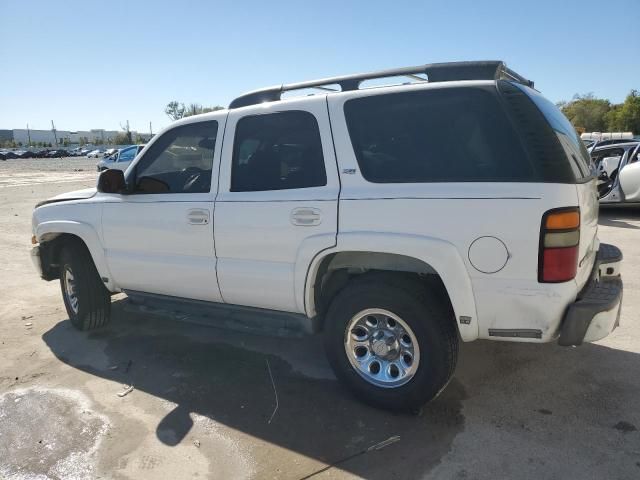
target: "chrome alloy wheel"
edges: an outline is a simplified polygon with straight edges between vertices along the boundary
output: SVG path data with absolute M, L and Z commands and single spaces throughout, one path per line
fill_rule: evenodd
M 64 294 L 68 303 L 75 314 L 77 315 L 79 311 L 79 301 L 77 295 L 76 285 L 75 278 L 70 268 L 66 267 L 64 270 Z
M 374 385 L 385 388 L 393 388 L 401 386 L 410 381 L 419 367 L 420 355 L 419 346 L 415 335 L 409 325 L 396 315 L 389 311 L 382 309 L 367 309 L 356 314 L 349 322 L 345 332 L 344 345 L 346 354 L 352 366 L 365 380 Z

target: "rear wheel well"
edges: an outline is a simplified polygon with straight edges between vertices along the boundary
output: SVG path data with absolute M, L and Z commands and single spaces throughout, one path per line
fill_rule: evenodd
M 75 244 L 87 248 L 83 240 L 76 235 L 67 233 L 59 234 L 47 234 L 40 244 L 40 252 L 44 280 L 51 280 L 58 279 L 60 274 L 59 270 L 60 264 L 60 255 L 64 246 Z
M 433 291 L 447 304 L 450 311 L 452 320 L 455 321 L 451 300 L 440 275 L 428 264 L 416 258 L 395 254 L 372 252 L 341 252 L 325 257 L 318 268 L 313 287 L 314 295 L 313 299 L 316 313 L 318 330 L 323 330 L 326 313 L 331 302 L 340 291 L 345 288 L 350 281 L 363 275 L 370 276 L 382 274 L 394 276 L 403 281 L 411 281 L 419 283 L 425 288 Z

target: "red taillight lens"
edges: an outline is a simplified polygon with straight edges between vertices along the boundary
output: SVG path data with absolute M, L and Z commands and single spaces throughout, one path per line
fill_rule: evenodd
M 561 282 L 570 280 L 574 278 L 577 272 L 578 246 L 566 248 L 544 248 L 543 255 L 542 282 Z
M 539 266 L 538 267 L 538 278 L 540 282 L 563 282 L 571 280 L 576 277 L 579 251 L 580 225 L 580 216 L 578 207 L 550 210 L 543 216 L 541 229 Z

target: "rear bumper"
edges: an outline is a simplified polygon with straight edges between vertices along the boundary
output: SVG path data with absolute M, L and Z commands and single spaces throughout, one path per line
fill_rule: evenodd
M 578 296 L 575 302 L 569 305 L 562 321 L 558 343 L 564 346 L 580 345 L 584 342 L 590 342 L 599 340 L 605 337 L 617 327 L 619 322 L 623 290 L 623 286 L 620 274 L 620 267 L 622 259 L 622 252 L 614 245 L 601 244 L 590 280 Z

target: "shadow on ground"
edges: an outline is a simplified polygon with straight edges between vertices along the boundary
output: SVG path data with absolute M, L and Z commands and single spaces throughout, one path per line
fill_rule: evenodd
M 134 384 L 136 389 L 176 404 L 175 409 L 157 422 L 156 435 L 162 443 L 172 446 L 184 440 L 192 426 L 191 413 L 197 413 L 250 436 L 367 478 L 420 478 L 433 469 L 452 449 L 454 440 L 463 431 L 471 429 L 457 444 L 455 466 L 466 460 L 466 468 L 473 468 L 480 478 L 491 478 L 498 468 L 506 477 L 523 476 L 527 468 L 535 479 L 542 473 L 532 468 L 539 464 L 560 475 L 579 476 L 577 471 L 612 474 L 610 478 L 627 478 L 640 470 L 635 454 L 640 418 L 638 408 L 640 355 L 590 343 L 579 348 L 481 341 L 463 345 L 457 375 L 441 395 L 418 415 L 394 414 L 370 408 L 355 401 L 332 377 L 320 374 L 327 365 L 316 337 L 288 338 L 262 337 L 140 314 L 125 308 L 127 300 L 113 302 L 113 320 L 107 328 L 90 334 L 74 330 L 68 320 L 58 323 L 42 337 L 58 359 L 90 374 L 124 384 Z M 398 435 L 402 440 L 378 451 L 361 454 L 369 446 Z M 467 478 L 468 470 L 439 472 L 439 476 Z M 279 406 L 271 422 L 275 401 L 269 366 L 277 389 Z M 312 376 L 304 373 L 308 365 L 321 365 Z M 511 462 L 500 461 L 507 451 Z
M 255 437 L 329 464 L 340 463 L 340 468 L 371 478 L 415 478 L 417 472 L 428 472 L 450 450 L 452 441 L 463 428 L 464 421 L 460 412 L 464 391 L 455 380 L 439 398 L 416 415 L 383 412 L 358 403 L 333 379 L 311 378 L 293 370 L 288 362 L 278 356 L 246 349 L 246 341 L 256 341 L 256 336 L 133 313 L 126 306 L 126 299 L 113 302 L 112 321 L 107 328 L 93 334 L 76 331 L 67 320 L 59 323 L 43 335 L 43 339 L 57 358 L 70 365 L 94 375 L 125 384 L 134 384 L 136 389 L 177 404 L 174 410 L 159 421 L 156 431 L 158 439 L 167 445 L 176 445 L 184 439 L 193 425 L 190 413 L 196 413 Z M 326 363 L 316 347 L 314 337 L 290 338 L 258 337 L 258 341 L 277 344 L 276 350 L 290 347 L 317 356 L 305 361 Z M 377 451 L 372 455 L 357 455 L 369 446 L 398 435 L 402 441 Z M 271 422 L 276 400 L 268 369 L 270 367 L 277 390 L 279 407 Z M 408 445 L 420 445 L 412 450 Z
M 640 229 L 640 226 L 629 223 L 629 221 L 640 222 L 640 204 L 636 205 L 618 206 L 603 206 L 601 205 L 599 213 L 599 224 L 601 225 L 620 228 L 631 229 Z

